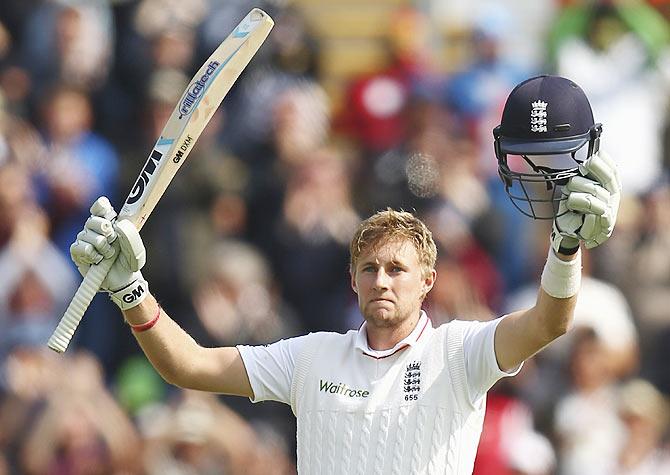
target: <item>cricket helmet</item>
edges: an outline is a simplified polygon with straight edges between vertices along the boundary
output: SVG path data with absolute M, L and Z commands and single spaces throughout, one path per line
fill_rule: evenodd
M 553 219 L 557 217 L 558 206 L 565 197 L 561 190 L 571 177 L 579 175 L 579 165 L 594 153 L 598 151 L 602 125 L 594 122 L 591 106 L 583 90 L 571 80 L 557 76 L 543 75 L 524 80 L 512 90 L 505 104 L 500 125 L 493 129 L 495 154 L 497 158 L 499 175 L 512 202 L 521 213 L 536 219 Z

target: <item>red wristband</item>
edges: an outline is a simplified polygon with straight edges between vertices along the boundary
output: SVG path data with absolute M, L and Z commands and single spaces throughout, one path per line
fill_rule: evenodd
M 159 304 L 157 313 L 155 317 L 149 321 L 142 324 L 134 325 L 129 323 L 129 325 L 134 333 L 138 333 L 146 331 L 152 328 L 156 324 L 159 319 L 161 312 L 161 308 Z

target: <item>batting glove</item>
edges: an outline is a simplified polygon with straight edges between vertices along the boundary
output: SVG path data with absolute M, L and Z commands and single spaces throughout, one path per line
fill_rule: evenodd
M 80 273 L 85 276 L 90 266 L 99 263 L 104 259 L 116 259 L 102 285 L 100 290 L 108 292 L 112 300 L 123 310 L 131 308 L 139 304 L 148 295 L 148 286 L 140 271 L 146 260 L 146 254 L 144 245 L 135 226 L 128 220 L 116 220 L 116 213 L 107 197 L 99 197 L 90 208 L 91 215 L 85 224 L 83 229 L 77 236 L 76 241 L 70 246 L 70 254 Z
M 552 246 L 555 251 L 567 254 L 575 253 L 579 246 L 580 240 L 584 242 L 587 249 L 594 248 L 607 240 L 612 234 L 616 221 L 620 201 L 621 187 L 616 164 L 606 152 L 600 151 L 587 159 L 579 168 L 582 175 L 571 178 L 563 189 L 563 199 L 560 203 L 557 216 L 554 220 L 551 238 Z

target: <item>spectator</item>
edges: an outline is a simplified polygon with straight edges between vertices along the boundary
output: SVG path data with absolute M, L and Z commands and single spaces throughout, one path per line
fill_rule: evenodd
M 350 289 L 346 280 L 348 243 L 359 217 L 352 206 L 350 181 L 346 164 L 341 154 L 335 149 L 322 148 L 313 151 L 311 156 L 289 166 L 289 174 L 280 214 L 273 222 L 273 232 L 277 240 L 268 250 L 278 275 L 282 276 L 282 287 L 287 300 L 296 310 L 303 328 L 309 331 L 326 328 L 341 330 L 347 327 L 340 310 L 351 300 Z
M 669 52 L 670 28 L 664 18 L 644 2 L 580 2 L 565 9 L 557 19 L 550 40 L 550 54 L 554 60 L 557 73 L 570 78 L 581 85 L 591 99 L 594 113 L 604 125 L 606 131 L 602 139 L 602 148 L 615 150 L 619 159 L 621 176 L 626 176 L 626 193 L 639 194 L 648 191 L 661 175 L 663 159 L 661 135 L 667 124 L 667 101 L 670 82 L 668 77 L 667 60 Z
M 668 231 L 670 223 L 670 188 L 665 179 L 642 197 L 632 197 L 627 201 L 621 231 L 612 242 L 613 248 L 607 254 L 599 256 L 598 264 L 603 275 L 607 275 L 623 292 L 629 300 L 635 319 L 635 324 L 640 335 L 640 347 L 643 364 L 640 375 L 648 379 L 666 394 L 670 394 L 670 383 L 666 363 L 668 356 L 668 340 L 670 336 L 670 321 L 666 309 L 670 302 L 669 281 L 670 271 L 670 261 L 667 250 L 670 243 L 670 235 Z
M 272 141 L 269 148 L 258 155 L 256 162 L 245 161 L 250 167 L 248 198 L 249 211 L 248 238 L 270 254 L 272 226 L 277 218 L 282 212 L 281 208 L 292 165 L 307 160 L 316 150 L 325 146 L 331 130 L 330 113 L 330 103 L 323 89 L 313 81 L 301 80 L 292 86 L 287 88 L 272 101 L 273 109 L 271 116 Z
M 512 475 L 550 475 L 554 472 L 556 465 L 556 458 L 554 450 L 550 442 L 546 437 L 539 433 L 529 429 L 522 433 L 510 443 L 510 458 L 509 465 Z
M 663 438 L 667 429 L 670 415 L 667 401 L 659 391 L 651 384 L 645 380 L 635 379 L 622 386 L 619 392 L 619 414 L 625 425 L 627 430 L 626 440 L 619 455 L 617 475 L 654 475 L 668 472 L 670 468 L 670 453 L 663 445 Z
M 586 328 L 577 332 L 570 358 L 570 372 L 572 388 L 569 393 L 558 401 L 555 414 L 555 431 L 559 440 L 560 470 L 561 475 L 594 474 L 610 475 L 615 470 L 617 454 L 622 446 L 625 435 L 624 428 L 617 415 L 616 396 L 614 381 L 605 346 L 594 330 Z
M 46 150 L 39 134 L 34 126 L 28 121 L 18 116 L 12 111 L 4 89 L 0 83 L 0 165 L 9 164 L 17 165 L 25 171 L 36 172 L 45 156 Z M 23 191 L 33 193 L 30 185 Z
M 26 431 L 31 421 L 35 418 L 37 410 L 50 392 L 54 390 L 56 380 L 62 375 L 58 360 L 41 349 L 36 349 L 36 341 L 23 341 L 13 346 L 10 352 L 4 355 L 0 361 L 0 419 L 2 423 L 0 427 L 0 453 L 5 453 L 11 473 L 20 473 L 21 460 L 20 454 Z
M 500 309 L 501 289 L 500 274 L 491 259 L 476 239 L 466 219 L 448 203 L 428 213 L 428 221 L 433 229 L 436 241 L 441 247 L 436 269 L 444 278 L 437 282 L 429 298 L 432 319 L 437 322 L 449 321 L 455 318 L 470 318 L 480 320 L 490 320 Z
M 282 451 L 270 440 L 264 439 L 241 418 L 211 395 L 184 390 L 172 404 L 151 409 L 141 417 L 141 425 L 148 440 L 145 461 L 146 472 L 150 475 L 170 473 L 176 475 L 205 475 L 219 473 L 235 475 L 287 475 L 294 473 L 295 469 Z
M 385 43 L 387 59 L 385 65 L 378 70 L 371 71 L 354 78 L 348 86 L 341 116 L 337 121 L 340 132 L 354 139 L 361 147 L 367 162 L 387 151 L 401 146 L 408 137 L 410 123 L 408 111 L 415 89 L 428 73 L 427 59 L 427 20 L 421 12 L 412 8 L 403 8 L 394 13 Z
M 628 246 L 628 252 L 622 249 L 627 257 L 621 264 L 626 267 L 619 269 L 617 280 L 630 297 L 633 308 L 635 308 L 638 324 L 648 342 L 659 332 L 670 328 L 670 320 L 664 308 L 670 300 L 670 293 L 668 289 L 670 265 L 667 249 L 670 241 L 670 209 L 670 184 L 663 182 L 643 197 L 634 219 L 637 226 L 637 235 L 632 237 L 636 240 L 621 243 Z
M 114 31 L 110 7 L 106 2 L 100 0 L 92 1 L 58 1 L 52 2 L 41 2 L 26 19 L 24 29 L 21 33 L 23 38 L 20 64 L 28 70 L 35 88 L 33 98 L 37 98 L 55 84 L 62 83 L 85 90 L 89 92 L 99 88 L 106 81 L 110 63 L 110 58 L 113 53 Z
M 42 103 L 41 115 L 44 127 L 43 131 L 48 150 L 41 170 L 36 173 L 40 201 L 48 211 L 52 222 L 52 236 L 59 249 L 67 253 L 72 234 L 75 230 L 74 223 L 79 223 L 87 214 L 91 196 L 106 192 L 113 197 L 117 195 L 118 159 L 116 152 L 110 143 L 91 129 L 93 125 L 93 112 L 88 95 L 82 90 L 63 85 L 59 85 L 52 90 Z
M 37 166 L 31 171 L 36 190 L 38 201 L 48 214 L 50 222 L 50 236 L 58 250 L 67 255 L 72 234 L 77 232 L 73 226 L 82 220 L 88 211 L 91 194 L 109 193 L 113 200 L 117 196 L 119 158 L 113 145 L 93 130 L 94 116 L 89 94 L 81 89 L 59 83 L 41 101 L 42 132 L 47 149 Z M 113 334 L 113 319 L 103 317 L 113 310 L 105 298 L 95 298 L 89 311 L 102 316 L 93 324 L 85 320 L 80 327 L 75 344 L 87 348 L 99 356 L 107 370 L 114 365 L 115 344 L 109 336 Z
M 469 37 L 472 45 L 471 62 L 464 69 L 448 77 L 444 90 L 443 100 L 456 114 L 459 120 L 464 122 L 464 128 L 473 140 L 479 137 L 480 121 L 493 110 L 498 110 L 499 105 L 503 103 L 509 91 L 518 83 L 529 76 L 529 72 L 515 62 L 503 49 L 504 38 L 510 35 L 515 27 L 513 18 L 508 11 L 501 6 L 491 5 L 475 21 Z
M 509 384 L 503 383 L 502 385 L 498 384 L 487 396 L 487 411 L 484 422 L 484 426 L 474 466 L 473 475 L 514 475 L 514 467 L 528 467 L 528 462 L 523 466 L 519 461 L 520 455 L 522 459 L 525 453 L 517 455 L 513 453 L 527 438 L 527 434 L 532 431 L 533 417 L 529 407 L 520 399 L 511 393 Z M 541 462 L 542 454 L 538 453 L 537 458 L 533 457 L 535 462 Z
M 194 292 L 194 306 L 201 324 L 207 332 L 206 340 L 210 340 L 213 345 L 223 345 L 238 341 L 244 341 L 253 344 L 264 344 L 298 332 L 289 309 L 279 298 L 278 285 L 273 276 L 268 262 L 256 249 L 246 243 L 229 240 L 218 243 L 209 254 L 209 261 L 200 284 Z
M 21 451 L 21 472 L 31 475 L 54 473 L 70 473 L 76 475 L 90 475 L 123 471 L 130 473 L 139 473 L 137 462 L 142 448 L 136 432 L 130 420 L 117 404 L 104 386 L 101 368 L 95 359 L 81 352 L 59 367 L 60 372 L 51 376 L 52 391 L 47 394 L 46 404 L 27 431 L 26 438 Z
M 47 340 L 76 287 L 76 279 L 74 271 L 66 259 L 48 238 L 49 225 L 47 215 L 31 200 L 29 183 L 26 172 L 16 164 L 0 166 L 0 201 L 4 216 L 0 216 L 0 229 L 6 229 L 7 239 L 4 246 L 0 246 L 0 324 L 0 357 L 7 353 L 13 345 L 28 341 L 32 346 Z

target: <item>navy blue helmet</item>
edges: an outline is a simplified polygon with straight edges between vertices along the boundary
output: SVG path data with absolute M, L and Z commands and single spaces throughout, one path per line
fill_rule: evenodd
M 512 90 L 506 101 L 500 125 L 493 130 L 495 152 L 498 162 L 498 171 L 513 204 L 524 214 L 536 219 L 554 219 L 557 215 L 558 205 L 564 197 L 560 189 L 570 178 L 579 174 L 579 164 L 598 151 L 602 125 L 594 122 L 591 106 L 583 90 L 571 80 L 558 76 L 542 75 L 523 81 Z

